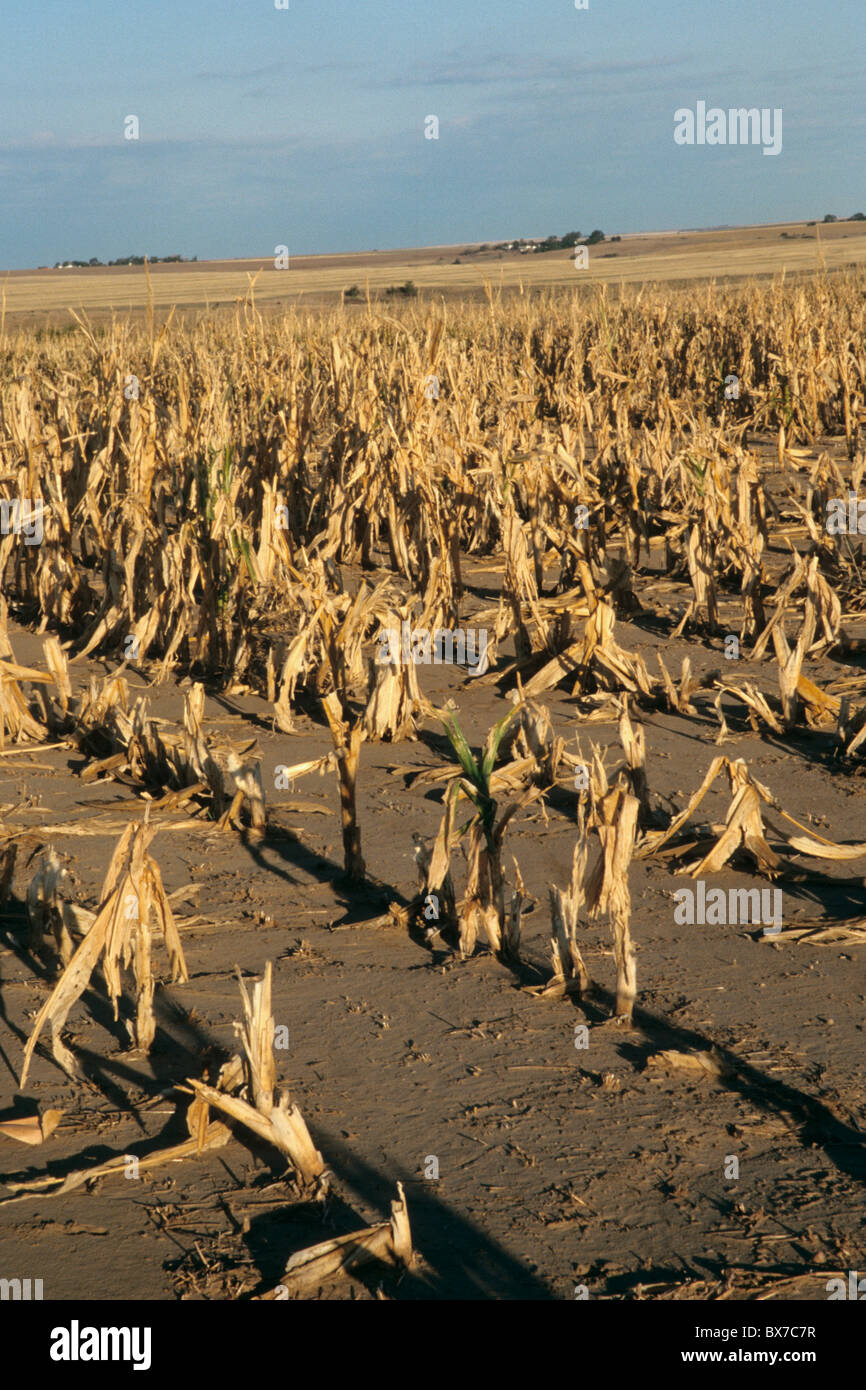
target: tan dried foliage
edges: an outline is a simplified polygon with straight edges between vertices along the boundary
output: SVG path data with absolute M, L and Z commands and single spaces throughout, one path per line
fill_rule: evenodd
M 413 1256 L 412 1240 L 407 1205 L 402 1185 L 397 1183 L 398 1197 L 392 1203 L 392 1214 L 389 1220 L 296 1252 L 288 1262 L 280 1283 L 276 1288 L 261 1296 L 263 1301 L 284 1299 L 294 1294 L 315 1288 L 336 1275 L 348 1274 L 365 1265 L 377 1261 L 398 1269 L 411 1268 Z
M 243 1009 L 243 1022 L 235 1025 L 243 1047 L 242 1066 L 229 1067 L 222 1086 L 212 1087 L 199 1080 L 188 1081 L 201 1101 L 219 1110 L 263 1140 L 271 1144 L 288 1158 L 302 1184 L 313 1186 L 322 1194 L 326 1186 L 326 1170 L 324 1161 L 315 1146 L 299 1108 L 291 1102 L 287 1091 L 275 1097 L 276 1069 L 273 1052 L 274 1022 L 271 1010 L 272 962 L 267 962 L 263 979 L 255 983 L 249 996 L 238 970 L 238 977 Z M 230 1093 L 238 1089 L 250 1096 Z
M 70 1009 L 86 988 L 99 959 L 116 1020 L 122 988 L 121 970 L 132 965 L 137 1016 L 130 1027 L 134 1047 L 147 1053 L 156 1031 L 153 1007 L 152 930 L 160 930 L 168 953 L 172 981 L 189 979 L 179 935 L 157 864 L 147 852 L 155 831 L 150 826 L 130 824 L 117 843 L 105 879 L 96 916 L 66 965 L 49 998 L 39 1012 L 25 1050 L 20 1085 L 24 1089 L 36 1041 L 47 1023 L 51 1029 L 53 1055 L 60 1066 L 74 1076 L 80 1073 L 73 1055 L 59 1037 Z
M 717 776 L 724 770 L 728 778 L 732 799 L 722 828 L 712 848 L 690 871 L 695 878 L 719 871 L 740 848 L 750 851 L 762 872 L 774 878 L 786 863 L 770 846 L 766 838 L 767 827 L 794 852 L 828 860 L 847 861 L 866 855 L 866 842 L 842 846 L 818 836 L 792 834 L 769 821 L 764 807 L 769 807 L 799 829 L 806 828 L 785 810 L 766 786 L 751 775 L 744 759 L 733 761 L 718 755 L 712 762 L 702 782 L 685 807 L 663 830 L 651 831 L 645 835 L 637 855 L 642 858 L 658 853 L 669 840 L 680 832 L 699 805 Z

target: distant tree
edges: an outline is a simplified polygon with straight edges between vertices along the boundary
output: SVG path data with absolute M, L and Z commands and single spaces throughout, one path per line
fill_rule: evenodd
M 849 220 L 852 221 L 866 221 L 866 216 L 861 211 L 852 215 Z
M 838 219 L 836 215 L 830 214 L 829 213 L 824 216 L 823 221 L 825 223 L 835 223 Z
M 596 228 L 586 240 L 586 245 L 594 245 L 605 240 L 604 232 Z
M 417 288 L 413 281 L 407 281 L 400 285 L 393 285 L 388 287 L 385 292 L 388 296 L 400 295 L 407 297 L 413 297 L 417 296 Z

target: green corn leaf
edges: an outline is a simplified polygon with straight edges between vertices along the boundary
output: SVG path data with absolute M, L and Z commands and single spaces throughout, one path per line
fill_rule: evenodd
M 439 716 L 463 770 L 466 775 L 477 787 L 481 787 L 481 778 L 476 761 L 462 731 L 453 715 L 440 713 Z
M 501 742 L 508 726 L 517 713 L 517 709 L 512 709 L 507 715 L 496 724 L 489 734 L 485 746 L 481 769 L 481 773 L 484 785 L 486 789 L 493 769 Z
M 255 583 L 256 577 L 251 556 L 251 548 L 247 537 L 235 537 L 240 548 L 250 579 Z

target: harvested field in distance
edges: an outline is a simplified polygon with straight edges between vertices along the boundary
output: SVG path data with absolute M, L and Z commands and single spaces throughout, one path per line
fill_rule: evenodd
M 52 1271 L 45 1298 L 558 1299 L 824 1300 L 828 1281 L 866 1267 L 863 1238 L 866 684 L 866 281 L 864 232 L 851 223 L 822 228 L 820 246 L 766 229 L 623 240 L 576 295 L 573 266 L 544 256 L 490 260 L 323 258 L 247 282 L 256 265 L 171 267 L 138 270 L 11 274 L 0 348 L 0 1065 L 0 1238 L 8 1257 Z M 373 289 L 407 279 L 446 296 L 334 306 L 331 297 L 368 274 Z M 735 286 L 628 283 L 770 275 L 783 253 L 789 276 Z M 232 307 L 168 320 L 167 307 Z M 300 309 L 266 303 L 304 292 Z
M 339 255 L 291 256 L 288 270 L 275 270 L 273 258 L 157 265 L 150 267 L 152 299 L 156 309 L 201 310 L 232 304 L 249 293 L 250 276 L 255 276 L 255 302 L 260 309 L 280 312 L 290 306 L 332 308 L 346 290 L 357 284 L 361 296 L 353 311 L 363 304 L 366 291 L 393 306 L 385 290 L 412 280 L 421 295 L 456 299 L 484 296 L 486 283 L 494 289 L 531 291 L 606 283 L 612 286 L 659 282 L 723 281 L 778 275 L 798 276 L 866 265 L 866 223 L 844 222 L 824 225 L 782 224 L 773 226 L 624 236 L 618 243 L 607 240 L 589 249 L 589 268 L 579 271 L 566 251 L 532 254 L 468 250 L 464 245 Z M 141 268 L 99 267 L 91 269 L 15 271 L 1 278 L 7 313 L 16 323 L 69 324 L 69 307 L 99 318 L 144 312 L 148 301 L 147 278 Z

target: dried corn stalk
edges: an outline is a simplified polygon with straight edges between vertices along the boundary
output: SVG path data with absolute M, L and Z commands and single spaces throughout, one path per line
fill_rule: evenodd
M 578 945 L 577 935 L 580 910 L 584 901 L 588 849 L 586 840 L 582 835 L 574 849 L 570 886 L 565 892 L 555 885 L 549 889 L 551 921 L 553 932 L 551 943 L 553 978 L 544 987 L 532 989 L 538 997 L 560 998 L 567 994 L 581 997 L 587 994 L 591 986 L 590 978 Z
M 4 661 L 8 658 L 13 658 L 13 652 L 8 637 L 8 606 L 5 598 L 0 591 L 0 661 Z
M 390 1220 L 302 1250 L 292 1256 L 277 1288 L 262 1296 L 263 1300 L 282 1299 L 292 1292 L 299 1292 L 316 1287 L 335 1274 L 349 1273 L 360 1266 L 375 1261 L 406 1270 L 411 1266 L 413 1254 L 408 1211 L 402 1184 L 397 1183 L 398 1198 L 392 1202 L 392 1214 Z
M 505 882 L 501 859 L 504 834 L 511 819 L 517 811 L 540 796 L 541 788 L 530 788 L 515 802 L 510 803 L 489 832 L 476 817 L 470 826 L 467 852 L 468 872 L 465 896 L 457 906 L 459 945 L 461 957 L 472 956 L 479 934 L 487 942 L 493 952 L 506 958 L 517 959 L 524 888 L 518 872 L 518 881 L 506 912 L 505 897 Z
M 242 806 L 246 802 L 250 808 L 251 832 L 256 837 L 264 836 L 266 829 L 266 813 L 260 763 L 251 761 L 243 764 L 235 753 L 230 752 L 227 761 L 227 770 L 233 781 L 236 789 L 232 802 L 219 821 L 220 829 L 238 828 L 240 824 L 239 817 Z
M 189 767 L 189 781 L 201 781 L 209 787 L 213 798 L 214 810 L 218 816 L 223 813 L 224 790 L 223 776 L 208 747 L 202 732 L 205 695 L 203 684 L 196 682 L 184 696 L 184 754 Z
M 803 646 L 804 654 L 828 649 L 840 644 L 843 650 L 850 645 L 850 639 L 841 625 L 842 609 L 840 600 L 819 570 L 819 554 L 813 554 L 808 562 L 798 556 L 791 574 L 778 588 L 774 613 L 757 640 L 752 654 L 755 659 L 760 659 L 770 638 L 783 618 L 791 599 L 798 590 L 805 588 L 804 631 Z M 823 635 L 817 644 L 814 639 L 819 629 Z
M 657 652 L 657 659 L 661 672 L 668 706 L 671 712 L 692 715 L 696 713 L 695 707 L 691 702 L 691 695 L 700 688 L 701 682 L 691 675 L 691 663 L 688 657 L 683 658 L 681 670 L 680 687 L 677 691 L 659 652 Z
M 625 690 L 633 694 L 653 697 L 658 683 L 650 676 L 641 655 L 628 653 L 617 644 L 613 636 L 615 617 L 614 609 L 605 602 L 599 602 L 585 624 L 584 637 L 551 660 L 526 683 L 525 695 L 530 698 L 555 685 L 568 674 L 592 672 L 600 688 L 611 691 Z
M 673 632 L 674 637 L 679 636 L 689 620 L 695 616 L 701 607 L 706 608 L 706 620 L 709 632 L 716 632 L 718 625 L 718 611 L 714 570 L 714 552 L 711 533 L 698 525 L 694 525 L 691 530 L 688 543 L 687 554 L 689 573 L 695 596 L 687 611 Z
M 146 825 L 129 825 L 116 846 L 104 881 L 97 915 L 37 1017 L 25 1050 L 20 1085 L 24 1089 L 35 1045 L 46 1022 L 51 1027 L 53 1056 L 60 1066 L 73 1076 L 80 1073 L 72 1053 L 61 1043 L 60 1034 L 70 1009 L 83 992 L 101 956 L 107 990 L 117 1019 L 119 999 L 122 993 L 121 968 L 132 963 L 135 984 L 136 1018 L 130 1029 L 135 1047 L 148 1052 L 156 1029 L 152 1004 L 154 989 L 151 928 L 156 924 L 161 930 L 169 957 L 172 981 L 189 979 L 177 928 L 156 862 L 146 853 L 155 831 Z
M 453 825 L 456 796 L 446 796 L 445 811 L 432 851 L 426 846 L 418 833 L 413 833 L 414 855 L 422 887 L 416 903 L 416 920 L 423 907 L 426 935 L 430 938 L 456 922 L 455 890 L 449 866 L 451 849 L 457 840 Z
M 276 725 L 283 732 L 290 733 L 295 732 L 292 705 L 298 683 L 305 669 L 321 618 L 327 606 L 326 601 L 321 601 L 288 646 L 280 672 L 278 698 L 273 700 L 274 690 L 269 688 L 268 697 L 274 705 Z M 269 661 L 273 663 L 273 656 L 269 650 Z
M 50 722 L 62 728 L 66 721 L 72 696 L 72 691 L 68 668 L 68 660 L 56 637 L 50 637 L 45 640 L 44 647 L 46 666 L 58 693 L 58 717 Z
M 526 900 L 526 890 L 517 860 L 512 856 L 515 872 L 515 888 L 511 895 L 503 928 L 503 953 L 506 958 L 517 962 L 520 958 L 520 951 L 523 907 Z
M 577 942 L 578 917 L 582 906 L 592 918 L 607 912 L 612 927 L 617 975 L 616 998 L 616 1016 L 630 1021 L 636 996 L 636 961 L 630 931 L 630 897 L 628 885 L 628 869 L 633 855 L 640 801 L 626 789 L 619 786 L 610 789 L 599 799 L 597 829 L 601 851 L 591 866 L 588 862 L 587 823 L 581 816 L 581 835 L 574 852 L 570 887 L 566 893 L 553 886 L 550 891 L 553 936 L 551 944 L 554 976 L 546 986 L 531 991 L 539 997 L 561 997 L 566 994 L 585 995 L 592 985 Z
M 500 769 L 498 776 L 503 779 L 511 771 L 522 771 L 526 764 L 525 760 L 530 760 L 533 781 L 538 785 L 551 787 L 556 785 L 563 762 L 569 762 L 570 758 L 565 752 L 565 742 L 562 736 L 554 736 L 552 723 L 548 709 L 534 701 L 524 701 L 517 696 L 521 689 L 518 677 L 518 692 L 513 692 L 511 698 L 517 701 L 517 721 L 511 741 L 520 758 L 513 763 Z
M 747 705 L 751 727 L 758 733 L 760 727 L 759 720 L 777 734 L 783 734 L 783 727 L 770 707 L 765 697 L 749 682 L 744 681 L 740 686 L 717 682 L 719 691 L 714 704 L 720 723 L 720 732 L 716 739 L 717 746 L 725 740 L 729 732 L 722 708 L 721 700 L 722 694 L 727 693 Z
M 785 731 L 791 729 L 797 724 L 800 705 L 798 694 L 798 686 L 803 660 L 814 633 L 814 620 L 810 623 L 808 614 L 795 648 L 791 652 L 782 625 L 777 626 L 772 632 L 778 667 L 778 676 L 783 719 Z M 773 726 L 775 732 L 782 732 L 775 720 Z
M 603 823 L 597 827 L 603 853 L 602 859 L 587 881 L 585 891 L 590 914 L 594 916 L 606 911 L 612 923 L 617 974 L 616 1001 L 616 1016 L 630 1020 L 636 995 L 636 961 L 630 933 L 630 895 L 628 885 L 628 868 L 633 854 L 640 803 L 637 798 L 619 788 L 614 788 L 602 802 Z
M 50 683 L 51 676 L 37 670 L 22 666 L 10 659 L 0 660 L 0 750 L 5 748 L 7 736 L 15 743 L 31 740 L 43 741 L 46 736 L 46 729 L 34 716 L 20 684 L 24 680 L 39 683 Z
M 866 946 L 866 916 L 848 919 L 831 919 L 823 918 L 812 921 L 801 921 L 771 936 L 763 936 L 759 939 L 764 942 L 782 944 L 793 942 L 811 944 Z
M 460 954 L 466 958 L 473 954 L 479 933 L 496 955 L 503 949 L 503 929 L 505 916 L 504 885 L 501 867 L 501 847 L 502 835 L 495 830 L 489 836 L 477 818 L 470 826 L 467 852 L 468 876 L 465 895 L 458 908 Z
M 286 1155 L 304 1184 L 315 1186 L 321 1195 L 327 1184 L 325 1162 L 315 1146 L 299 1108 L 291 1103 L 287 1092 L 280 1095 L 274 1104 L 276 1072 L 273 1054 L 274 1024 L 271 1009 L 272 962 L 267 962 L 263 980 L 256 983 L 249 998 L 238 971 L 244 1018 L 235 1028 L 242 1040 L 244 1055 L 242 1071 L 236 1067 L 224 1078 L 222 1087 L 215 1088 L 196 1080 L 188 1081 L 198 1096 L 209 1105 L 219 1109 Z M 233 1079 L 252 1097 L 252 1103 L 241 1095 L 230 1094 Z
M 624 694 L 622 702 L 622 713 L 619 724 L 619 737 L 626 757 L 627 777 L 629 788 L 639 801 L 640 807 L 640 823 L 642 827 L 655 819 L 649 800 L 649 790 L 646 773 L 646 754 L 645 731 L 643 725 L 638 724 L 636 730 L 630 719 L 628 707 L 628 696 Z
M 421 695 L 414 661 L 403 662 L 400 654 L 389 651 L 387 660 L 382 661 L 377 658 L 369 662 L 368 675 L 367 704 L 363 724 L 366 737 L 373 742 L 389 741 L 396 742 L 408 737 L 413 737 L 417 729 L 416 716 L 428 705 Z
M 342 715 L 340 700 L 336 692 L 331 692 L 322 702 L 334 743 L 339 778 L 345 875 L 350 883 L 363 882 L 366 870 L 361 851 L 361 840 L 357 814 L 356 785 L 361 743 L 364 737 L 363 725 L 358 721 L 352 727 Z
M 41 867 L 34 875 L 28 887 L 26 900 L 30 925 L 29 946 L 34 952 L 42 949 L 49 934 L 64 966 L 68 965 L 74 951 L 73 938 L 78 939 L 87 932 L 95 920 L 95 914 L 61 898 L 60 891 L 71 888 L 71 882 L 54 849 L 49 847 Z
M 660 1069 L 684 1071 L 696 1080 L 706 1080 L 721 1081 L 728 1073 L 729 1069 L 717 1049 L 713 1048 L 705 1051 L 686 1052 L 675 1050 L 663 1050 L 652 1054 L 647 1058 L 646 1066 L 652 1070 Z
M 719 755 L 712 762 L 702 783 L 683 810 L 673 819 L 665 830 L 650 832 L 644 837 L 638 856 L 642 858 L 656 853 L 681 829 L 702 800 L 718 774 L 724 769 L 728 777 L 732 795 L 723 830 L 714 846 L 690 872 L 693 877 L 720 870 L 738 849 L 745 848 L 751 852 L 764 872 L 773 878 L 784 863 L 766 841 L 765 818 L 761 806 L 769 806 L 798 829 L 804 829 L 800 822 L 786 812 L 765 785 L 752 777 L 744 760 L 733 761 Z M 792 835 L 767 821 L 775 836 L 787 841 L 791 850 L 814 857 L 840 861 L 853 860 L 866 854 L 866 842 L 840 846 L 831 841 L 806 835 Z
M 209 1120 L 208 1106 L 196 1097 L 186 1110 L 186 1123 L 190 1138 L 180 1143 L 141 1157 L 134 1156 L 138 1173 L 168 1163 L 199 1156 L 203 1153 L 224 1147 L 231 1140 L 231 1131 L 223 1122 Z M 97 1178 L 120 1174 L 128 1175 L 131 1155 L 122 1155 L 103 1164 L 71 1172 L 62 1178 L 52 1175 L 45 1175 L 21 1181 L 5 1181 L 4 1190 L 13 1195 L 0 1200 L 0 1204 L 38 1198 L 62 1196 Z
M 272 1109 L 276 1070 L 273 1052 L 274 1022 L 271 1007 L 272 979 L 272 961 L 266 964 L 263 980 L 253 983 L 250 999 L 238 970 L 238 977 L 243 1009 L 243 1023 L 234 1023 L 234 1029 L 241 1039 L 246 1060 L 246 1067 L 254 1105 L 261 1113 L 266 1114 Z

